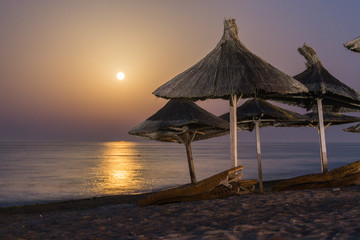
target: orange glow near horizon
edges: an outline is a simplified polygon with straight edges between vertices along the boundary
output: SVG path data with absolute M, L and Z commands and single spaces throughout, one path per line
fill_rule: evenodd
M 358 10 L 360 3 L 344 4 L 339 1 L 324 9 L 325 0 L 307 3 L 292 1 L 286 4 L 263 1 L 210 1 L 206 4 L 200 1 L 141 1 L 141 5 L 133 1 L 85 1 L 55 1 L 38 0 L 34 1 L 0 1 L 0 30 L 1 34 L 0 79 L 0 109 L 1 115 L 0 140 L 5 141 L 39 140 L 108 141 L 133 138 L 128 131 L 163 107 L 168 100 L 156 97 L 151 93 L 160 86 L 191 67 L 211 52 L 222 37 L 224 17 L 236 19 L 240 39 L 248 49 L 282 71 L 292 76 L 304 70 L 304 59 L 296 50 L 305 41 L 314 47 L 325 67 L 335 76 L 356 90 L 360 90 L 359 54 L 345 50 L 342 44 L 357 35 L 353 28 L 346 28 L 349 22 L 360 22 Z M 199 104 L 211 113 L 220 114 L 228 112 L 228 102 L 218 104 L 211 100 Z M 123 81 L 116 81 L 116 73 L 120 71 L 127 75 Z M 306 19 L 301 13 L 307 11 Z M 356 135 L 346 134 L 355 138 Z
M 103 192 L 106 194 L 123 193 L 129 192 L 129 189 L 135 189 L 142 182 L 138 179 L 142 179 L 141 178 L 136 170 L 140 168 L 136 165 L 138 164 L 136 160 L 139 156 L 139 154 L 132 145 L 136 144 L 132 142 L 109 142 L 104 144 L 104 151 L 102 157 L 101 155 L 102 161 L 96 171 L 100 171 L 99 172 L 98 176 L 104 176 L 103 180 L 99 178 L 96 185 L 99 192 Z

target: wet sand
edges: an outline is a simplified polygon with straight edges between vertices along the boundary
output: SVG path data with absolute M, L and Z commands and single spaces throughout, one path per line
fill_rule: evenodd
M 0 239 L 358 239 L 360 235 L 360 185 L 350 187 L 295 191 L 257 193 L 235 196 L 223 199 L 178 203 L 141 208 L 136 206 L 136 201 L 144 195 L 117 196 L 22 207 L 8 208 L 0 208 Z

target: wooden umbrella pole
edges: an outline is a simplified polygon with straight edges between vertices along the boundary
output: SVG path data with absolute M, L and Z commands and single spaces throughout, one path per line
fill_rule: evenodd
M 196 183 L 196 177 L 195 172 L 193 159 L 191 145 L 191 138 L 189 132 L 185 132 L 184 135 L 183 142 L 185 146 L 187 155 L 189 169 L 191 181 L 191 183 Z
M 263 192 L 263 182 L 262 173 L 261 156 L 260 140 L 259 125 L 259 120 L 258 120 L 256 121 L 255 122 L 256 139 L 257 147 L 257 161 L 258 165 L 259 181 L 260 192 Z
M 238 166 L 237 157 L 237 119 L 236 110 L 238 101 L 237 96 L 233 94 L 233 95 L 230 96 L 230 159 L 234 164 L 235 167 Z
M 323 174 L 328 172 L 327 155 L 326 145 L 325 134 L 324 125 L 323 114 L 322 103 L 322 99 L 317 99 L 317 104 L 319 123 L 320 140 L 321 154 L 321 164 Z

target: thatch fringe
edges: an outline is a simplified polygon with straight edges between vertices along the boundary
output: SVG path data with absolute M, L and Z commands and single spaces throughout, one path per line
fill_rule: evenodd
M 360 36 L 356 38 L 355 39 L 344 44 L 345 47 L 352 51 L 356 52 L 360 52 Z
M 347 115 L 336 113 L 323 113 L 324 125 L 326 126 L 339 125 L 357 122 L 360 122 L 360 118 L 358 117 Z M 311 112 L 304 115 L 305 119 L 303 120 L 297 121 L 299 122 L 290 121 L 285 124 L 280 123 L 276 126 L 285 127 L 318 127 L 319 121 L 317 112 Z
M 278 126 L 282 126 L 286 127 L 288 122 L 296 123 L 299 122 L 304 122 L 308 120 L 308 117 L 289 110 L 284 109 L 270 103 L 266 101 L 257 98 L 253 98 L 248 100 L 243 104 L 237 108 L 237 123 L 238 127 L 244 130 L 252 131 L 255 126 L 255 121 L 259 121 L 259 127 Z M 229 112 L 220 116 L 223 120 L 229 121 Z
M 343 130 L 347 132 L 360 133 L 360 124 L 353 126 L 343 129 Z
M 337 113 L 323 113 L 324 123 L 324 124 L 339 125 L 357 122 L 360 122 L 360 118 L 355 116 L 346 115 Z M 309 117 L 309 120 L 314 124 L 318 124 L 319 120 L 318 119 L 318 113 L 316 112 L 313 112 L 305 114 L 305 116 Z

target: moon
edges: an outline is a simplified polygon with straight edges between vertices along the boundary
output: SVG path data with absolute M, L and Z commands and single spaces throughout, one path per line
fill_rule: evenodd
M 119 80 L 123 80 L 125 78 L 125 74 L 122 72 L 118 72 L 117 75 L 117 79 Z

